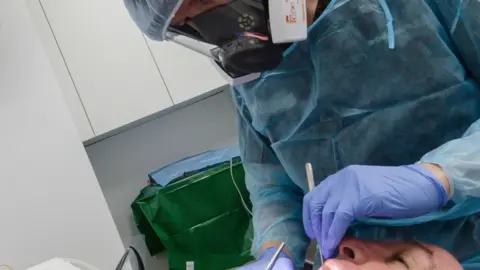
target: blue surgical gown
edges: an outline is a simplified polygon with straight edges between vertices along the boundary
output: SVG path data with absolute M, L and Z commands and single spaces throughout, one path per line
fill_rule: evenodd
M 400 165 L 418 162 L 438 163 L 447 173 L 453 186 L 453 197 L 444 209 L 417 218 L 398 220 L 364 219 L 354 222 L 347 234 L 366 239 L 413 239 L 441 246 L 449 251 L 468 269 L 480 269 L 480 119 L 480 9 L 480 0 L 452 0 L 332 0 L 324 13 L 309 29 L 308 40 L 294 44 L 284 53 L 284 61 L 274 70 L 263 73 L 258 80 L 232 88 L 237 111 L 241 152 L 247 174 L 247 184 L 253 204 L 254 236 L 253 254 L 258 255 L 263 241 L 270 240 L 285 242 L 299 267 L 303 264 L 306 248 L 310 241 L 304 233 L 302 221 L 302 199 L 308 189 L 304 169 L 305 162 L 312 163 L 317 184 L 326 177 L 351 164 L 386 165 Z

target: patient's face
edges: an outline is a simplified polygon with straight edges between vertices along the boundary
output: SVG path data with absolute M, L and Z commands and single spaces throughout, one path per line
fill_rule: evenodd
M 448 270 L 456 270 L 463 269 L 453 256 L 446 251 L 438 247 L 414 242 L 372 242 L 355 239 L 344 239 L 339 247 L 339 255 L 335 258 L 326 261 L 324 267 L 320 270 L 359 270 L 363 269 L 374 270 Z

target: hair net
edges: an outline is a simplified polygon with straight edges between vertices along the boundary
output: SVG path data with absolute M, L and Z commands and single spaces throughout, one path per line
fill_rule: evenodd
M 165 35 L 168 27 L 175 14 L 184 0 L 124 0 L 125 5 L 130 15 L 139 28 L 150 38 L 154 40 L 159 40 L 161 41 L 166 39 Z

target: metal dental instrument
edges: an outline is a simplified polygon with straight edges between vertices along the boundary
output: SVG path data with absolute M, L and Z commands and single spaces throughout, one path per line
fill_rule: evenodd
M 265 269 L 266 270 L 271 270 L 273 267 L 279 256 L 285 245 L 285 244 L 283 241 L 281 244 L 274 254 L 272 258 L 269 262 Z
M 313 172 L 312 166 L 311 163 L 306 163 L 305 167 L 306 169 L 307 182 L 308 182 L 309 191 L 312 191 L 315 185 L 314 181 Z
M 306 173 L 309 191 L 312 191 L 315 186 L 314 178 L 313 175 L 313 171 L 311 163 L 306 163 L 305 167 L 306 169 Z M 324 261 L 322 251 L 320 245 L 320 243 L 317 243 L 317 247 L 319 251 L 321 267 L 324 263 Z

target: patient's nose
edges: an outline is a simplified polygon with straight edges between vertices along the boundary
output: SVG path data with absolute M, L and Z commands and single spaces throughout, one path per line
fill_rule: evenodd
M 357 239 L 346 239 L 339 245 L 338 250 L 338 255 L 336 259 L 346 260 L 358 265 L 365 263 L 368 259 L 369 255 L 368 254 L 368 248 L 366 244 L 361 242 Z

